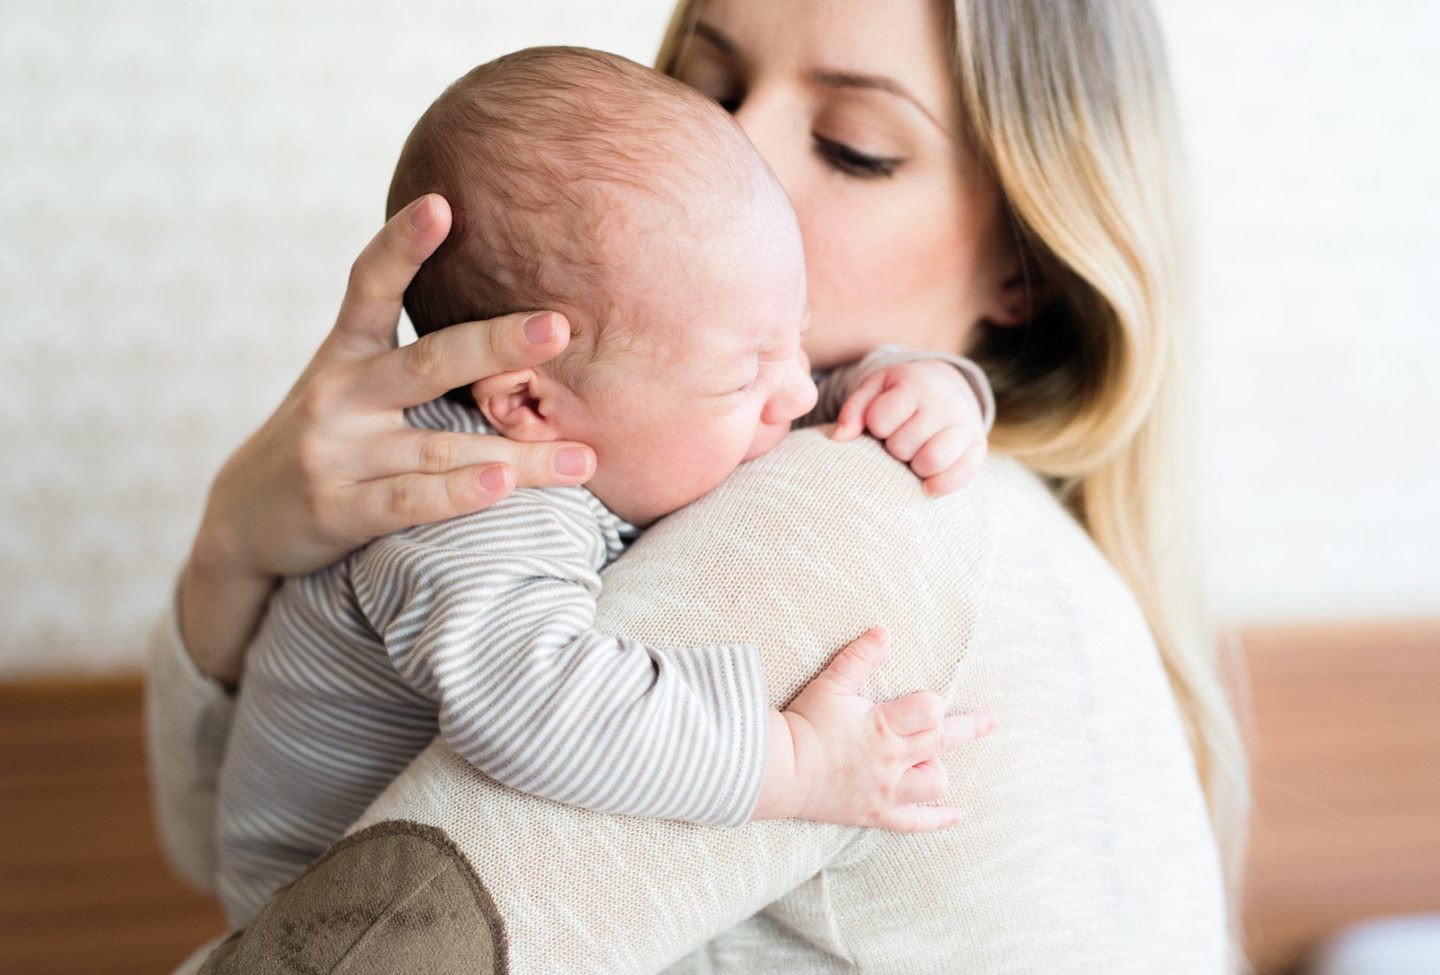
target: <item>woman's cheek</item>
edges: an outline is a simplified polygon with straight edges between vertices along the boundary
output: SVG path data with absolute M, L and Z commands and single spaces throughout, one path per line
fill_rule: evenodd
M 805 346 L 816 368 L 827 368 L 856 359 L 887 339 L 887 323 L 892 321 L 898 305 L 902 305 L 913 276 L 896 257 L 892 232 L 883 220 L 841 219 L 837 216 L 817 217 L 806 230 L 807 268 L 812 319 Z

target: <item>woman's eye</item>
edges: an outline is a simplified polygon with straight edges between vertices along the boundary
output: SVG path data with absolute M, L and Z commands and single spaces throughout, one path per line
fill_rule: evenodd
M 745 91 L 730 78 L 717 76 L 713 72 L 705 71 L 688 72 L 682 71 L 677 73 L 676 78 L 717 103 L 729 114 L 734 114 L 739 108 L 744 98 Z
M 862 153 L 842 143 L 818 135 L 814 135 L 815 149 L 828 164 L 837 169 L 850 175 L 862 178 L 880 178 L 892 176 L 902 161 L 898 159 L 873 156 Z
M 707 90 L 702 88 L 701 93 L 717 102 L 721 108 L 729 114 L 736 114 L 743 100 L 743 93 L 728 88 L 714 89 Z

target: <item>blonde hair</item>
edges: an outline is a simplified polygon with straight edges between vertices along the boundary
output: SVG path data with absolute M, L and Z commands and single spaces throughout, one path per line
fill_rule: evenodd
M 1183 502 L 1189 482 L 1177 464 L 1194 444 L 1181 419 L 1186 225 L 1180 193 L 1179 146 L 1162 39 L 1147 0 L 956 0 L 942 5 L 965 132 L 976 157 L 990 168 L 1006 201 L 1037 310 L 1023 327 L 982 327 L 972 354 L 990 374 L 998 405 L 992 448 L 1016 457 L 1047 478 L 1133 591 L 1145 612 L 1180 709 L 1205 795 L 1230 894 L 1233 962 L 1243 968 L 1237 919 L 1249 800 L 1246 747 L 1222 677 L 1219 640 L 1203 610 L 1194 524 Z M 699 15 L 698 2 L 682 0 L 671 21 L 656 67 L 670 72 Z

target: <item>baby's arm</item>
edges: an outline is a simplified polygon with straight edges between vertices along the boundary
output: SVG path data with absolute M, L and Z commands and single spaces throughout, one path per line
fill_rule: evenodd
M 521 491 L 489 511 L 379 541 L 357 558 L 355 592 L 401 675 L 439 706 L 441 733 L 456 752 L 494 779 L 521 791 L 601 811 L 733 826 L 754 818 L 791 817 L 910 830 L 939 828 L 955 822 L 955 809 L 914 806 L 942 794 L 933 758 L 977 733 L 976 716 L 943 717 L 935 695 L 921 694 L 876 706 L 854 691 L 885 653 L 876 640 L 847 649 L 783 713 L 769 707 L 756 647 L 723 645 L 678 649 L 655 648 L 593 629 L 598 579 L 576 533 L 585 530 L 552 502 Z
M 806 425 L 835 421 L 834 439 L 850 440 L 867 431 L 884 443 L 891 456 L 908 464 L 930 494 L 941 495 L 966 486 L 979 470 L 987 451 L 986 436 L 994 423 L 995 409 L 993 394 L 983 371 L 968 358 L 940 353 L 912 352 L 893 345 L 880 347 L 858 363 L 831 371 L 820 379 L 817 407 L 806 419 Z

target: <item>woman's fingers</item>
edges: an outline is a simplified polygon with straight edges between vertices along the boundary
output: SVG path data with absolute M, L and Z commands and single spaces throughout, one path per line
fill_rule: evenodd
M 458 324 L 424 335 L 414 343 L 373 358 L 365 364 L 354 387 L 362 405 L 379 408 L 402 408 L 428 402 L 452 389 L 469 386 L 485 377 L 541 364 L 563 351 L 571 336 L 566 318 L 554 312 L 516 313 L 496 319 Z
M 594 474 L 596 461 L 593 450 L 586 445 L 568 441 L 534 443 L 514 441 L 498 436 L 407 428 L 395 432 L 369 452 L 366 460 L 373 472 L 370 478 L 407 473 L 438 474 L 491 463 L 506 464 L 515 470 L 517 487 L 569 486 L 582 483 Z
M 432 475 L 406 474 L 353 486 L 346 492 L 349 496 L 342 506 L 345 513 L 356 520 L 355 525 L 340 525 L 340 531 L 352 537 L 371 538 L 420 524 L 427 524 L 474 512 L 489 507 L 506 497 L 516 486 L 515 471 L 506 464 L 492 464 Z
M 340 311 L 329 341 L 343 345 L 351 354 L 372 355 L 377 345 L 387 348 L 395 346 L 395 334 L 404 293 L 422 263 L 432 255 L 448 234 L 451 224 L 451 212 L 447 202 L 437 194 L 428 194 L 393 216 L 364 249 L 353 265 Z

